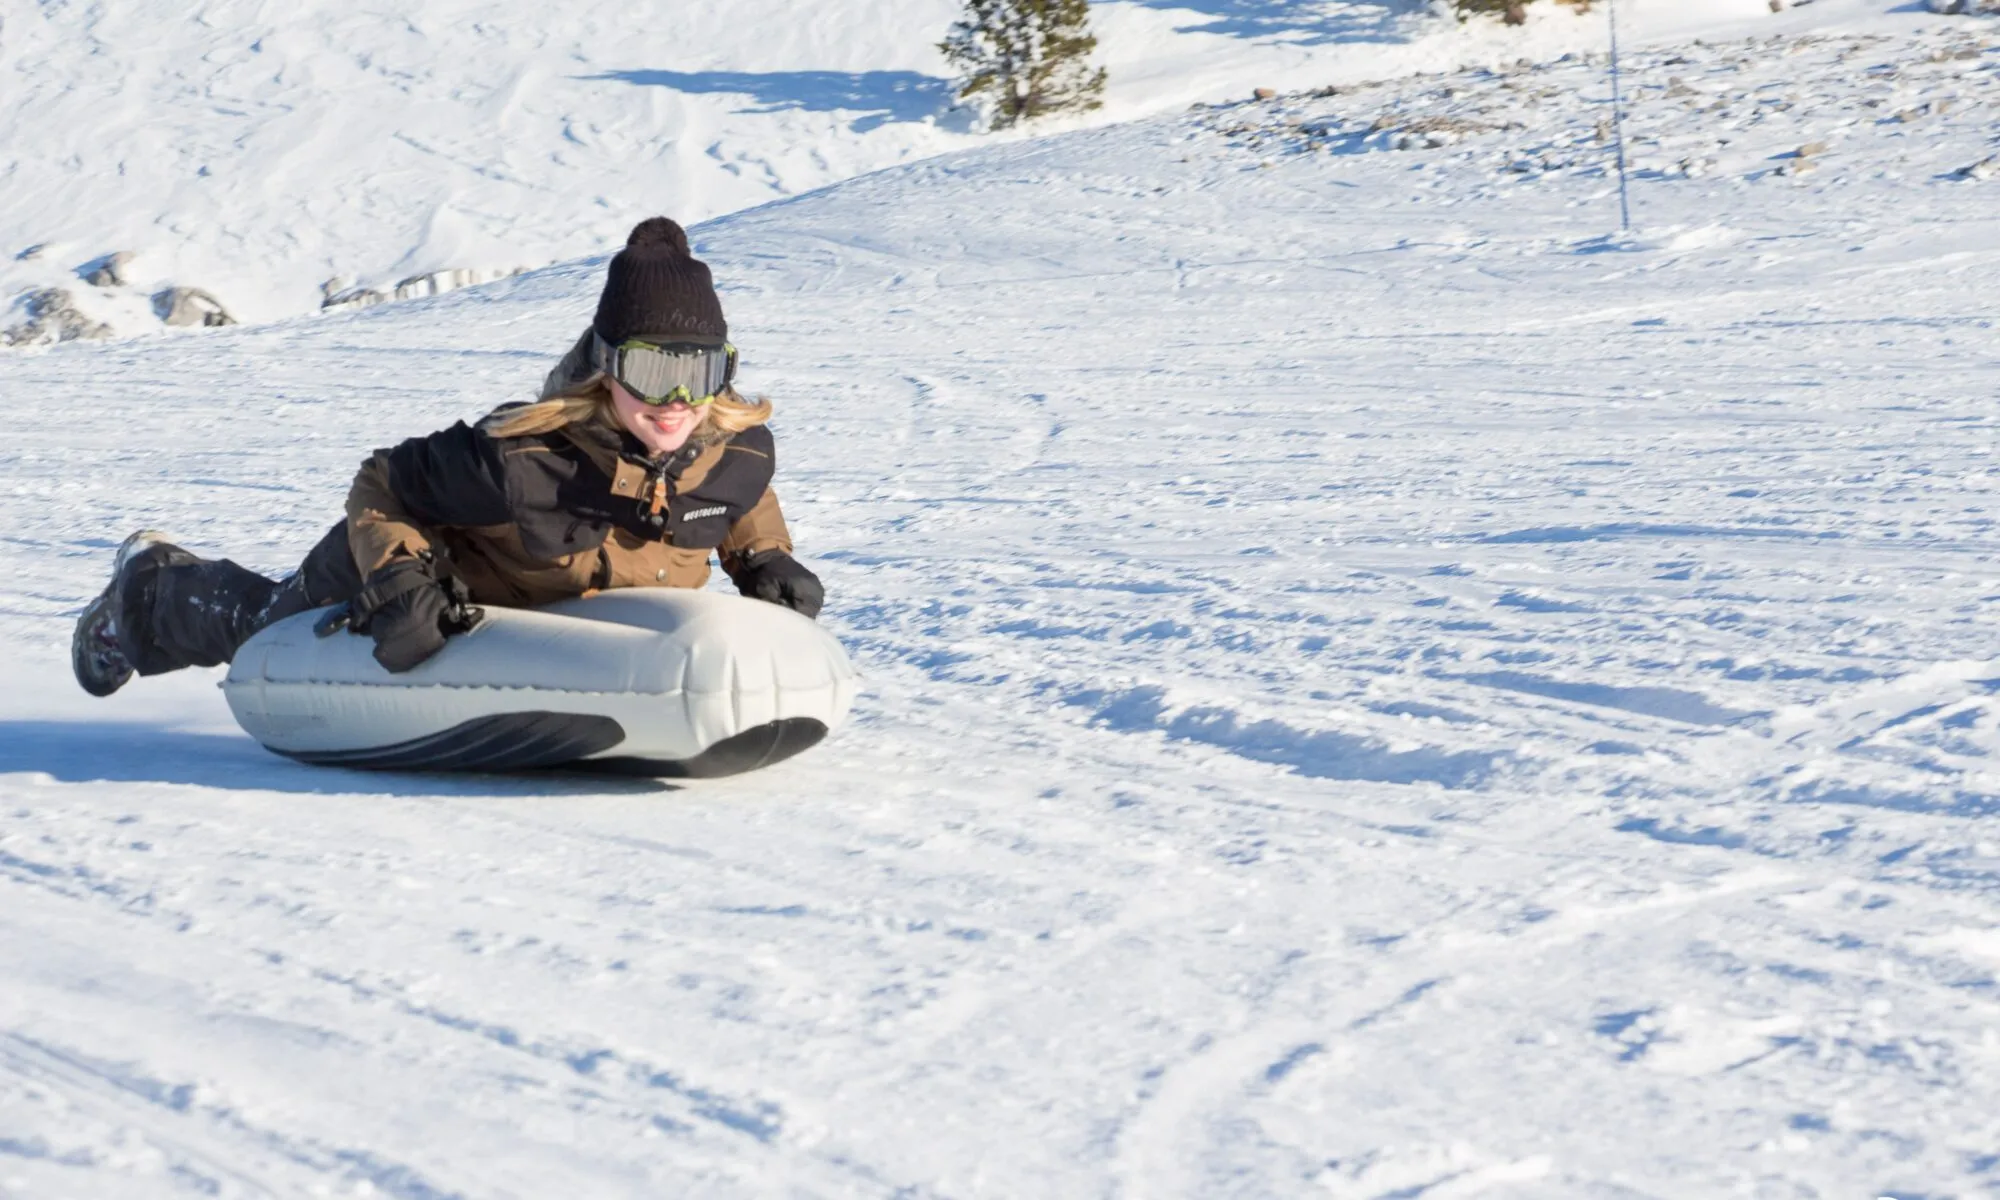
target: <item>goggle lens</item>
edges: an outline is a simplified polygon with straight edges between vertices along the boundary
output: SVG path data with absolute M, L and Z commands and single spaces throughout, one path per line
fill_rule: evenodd
M 698 407 L 709 404 L 732 381 L 737 354 L 732 344 L 719 347 L 665 346 L 633 339 L 612 349 L 600 341 L 601 367 L 616 378 L 633 395 L 647 405 L 659 407 L 677 403 Z

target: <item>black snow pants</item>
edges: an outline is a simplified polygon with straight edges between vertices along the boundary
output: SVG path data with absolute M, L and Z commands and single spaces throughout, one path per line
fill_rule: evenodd
M 302 611 L 346 601 L 363 585 L 349 548 L 344 520 L 329 530 L 290 577 L 274 581 L 228 560 L 209 561 L 176 547 L 154 547 L 133 563 L 121 581 L 115 624 L 120 649 L 139 675 L 154 675 L 190 666 L 213 666 L 231 661 L 240 645 L 269 624 Z

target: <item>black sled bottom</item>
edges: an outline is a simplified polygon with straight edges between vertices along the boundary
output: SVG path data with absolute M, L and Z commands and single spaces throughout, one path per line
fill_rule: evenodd
M 829 731 L 825 724 L 812 718 L 785 718 L 758 726 L 716 743 L 691 759 L 675 761 L 632 757 L 609 757 L 576 764 L 579 769 L 620 775 L 662 778 L 717 778 L 748 772 L 788 759 L 821 742 Z
M 625 776 L 665 778 L 717 778 L 746 772 L 787 759 L 820 742 L 829 731 L 824 723 L 808 718 L 787 718 L 761 725 L 726 739 L 685 760 L 615 757 L 578 761 L 613 748 L 625 741 L 625 732 L 616 720 L 605 716 L 537 711 L 480 717 L 435 734 L 386 746 L 336 751 L 273 751 L 308 764 L 379 770 L 504 772 L 560 767 Z

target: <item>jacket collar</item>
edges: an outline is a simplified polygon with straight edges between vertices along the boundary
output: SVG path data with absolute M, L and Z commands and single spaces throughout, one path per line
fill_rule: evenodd
M 638 495 L 647 479 L 655 475 L 668 480 L 676 480 L 694 463 L 729 440 L 729 435 L 704 428 L 678 450 L 657 458 L 648 455 L 643 445 L 623 429 L 613 429 L 596 421 L 586 421 L 564 426 L 557 432 L 584 453 L 598 469 L 613 481 L 612 492 L 622 495 Z
M 595 420 L 586 420 L 563 426 L 557 432 L 583 452 L 598 468 L 608 475 L 615 473 L 622 459 L 644 464 L 649 461 L 643 446 L 627 432 L 609 427 Z

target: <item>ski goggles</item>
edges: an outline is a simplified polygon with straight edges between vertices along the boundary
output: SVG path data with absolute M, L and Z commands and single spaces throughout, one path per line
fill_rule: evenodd
M 614 346 L 593 334 L 595 366 L 613 377 L 644 404 L 657 407 L 681 402 L 696 407 L 709 403 L 734 380 L 738 351 L 727 342 L 713 346 L 683 343 L 662 344 L 634 338 Z

